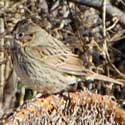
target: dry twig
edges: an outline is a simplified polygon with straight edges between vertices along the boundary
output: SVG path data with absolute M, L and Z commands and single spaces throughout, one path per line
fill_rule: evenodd
M 106 12 L 111 16 L 116 16 L 119 20 L 120 23 L 124 25 L 125 25 L 125 13 L 121 11 L 121 10 L 116 7 L 112 5 L 110 0 L 107 0 L 106 3 Z M 97 9 L 102 10 L 103 2 L 103 0 L 70 0 L 70 1 L 85 5 L 96 8 Z

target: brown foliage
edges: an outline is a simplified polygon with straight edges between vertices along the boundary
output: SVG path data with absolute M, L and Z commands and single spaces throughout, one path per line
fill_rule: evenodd
M 125 120 L 125 111 L 119 108 L 118 105 L 107 96 L 102 96 L 97 94 L 93 94 L 87 91 L 85 92 L 65 93 L 62 95 L 54 95 L 43 97 L 37 98 L 31 101 L 27 102 L 17 109 L 12 116 L 6 118 L 5 122 L 6 124 L 4 125 L 21 125 L 24 123 L 36 125 L 43 124 L 72 124 L 70 123 L 79 124 L 88 124 L 86 123 L 93 124 L 91 123 L 98 124 L 103 124 L 105 120 L 105 124 L 109 124 L 107 123 L 113 124 L 113 122 L 120 124 L 122 124 Z

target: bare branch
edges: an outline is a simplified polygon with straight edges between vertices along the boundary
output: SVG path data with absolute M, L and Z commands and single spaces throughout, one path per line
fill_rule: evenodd
M 125 25 L 125 13 L 123 12 L 119 9 L 111 4 L 110 0 L 105 1 L 107 2 L 106 5 L 107 3 L 106 8 L 107 15 L 108 14 L 111 16 L 116 16 L 119 20 L 120 23 L 124 25 Z M 103 0 L 69 0 L 76 3 L 85 5 L 93 7 L 97 9 L 102 10 L 103 2 Z

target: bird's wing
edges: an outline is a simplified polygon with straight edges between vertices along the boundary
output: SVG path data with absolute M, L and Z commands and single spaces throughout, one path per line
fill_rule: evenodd
M 87 70 L 88 72 L 88 70 L 84 68 L 81 61 L 78 56 L 74 54 L 70 51 L 69 50 L 67 51 L 62 51 L 62 48 L 60 52 L 60 50 L 56 50 L 52 48 L 50 50 L 50 47 L 46 47 L 38 46 L 40 47 L 36 46 L 38 47 L 34 48 L 34 53 L 37 54 L 33 57 L 36 59 L 40 61 L 51 68 L 53 68 L 55 70 L 66 73 L 76 75 L 84 75 Z
M 70 74 L 79 75 L 84 75 L 86 70 L 87 72 L 88 70 L 84 68 L 82 64 L 80 59 L 79 59 L 77 55 L 73 54 L 71 54 L 64 58 L 61 57 L 61 55 L 52 57 L 49 57 L 43 60 L 45 64 L 46 64 L 51 67 L 52 67 L 57 70 L 63 72 Z
M 99 80 L 111 82 L 122 85 L 124 84 L 121 82 L 106 76 L 98 74 L 93 72 L 88 69 L 84 68 L 81 62 L 81 61 L 78 56 L 74 54 L 70 51 L 62 50 L 64 51 L 55 50 L 55 52 L 52 51 L 54 51 L 53 48 L 47 47 L 48 46 L 44 47 L 40 46 L 38 48 L 38 45 L 36 49 L 35 47 L 33 53 L 38 54 L 33 57 L 42 63 L 40 64 L 43 64 L 43 66 L 48 66 L 53 69 L 58 71 L 61 72 L 74 75 L 79 76 L 83 76 L 81 77 L 85 76 L 87 78 L 85 79 Z

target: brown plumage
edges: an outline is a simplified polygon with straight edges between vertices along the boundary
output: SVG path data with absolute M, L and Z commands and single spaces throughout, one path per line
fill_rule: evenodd
M 56 93 L 64 90 L 68 91 L 69 90 L 73 90 L 72 85 L 83 79 L 94 79 L 106 81 L 111 82 L 113 82 L 117 84 L 122 84 L 121 82 L 105 76 L 97 74 L 84 68 L 81 61 L 78 57 L 77 55 L 73 54 L 71 50 L 67 47 L 60 41 L 50 35 L 44 30 L 37 25 L 32 22 L 28 20 L 22 20 L 17 23 L 13 31 L 14 38 L 15 38 L 14 42 L 11 43 L 11 52 L 14 65 L 14 68 L 17 74 L 25 83 L 25 85 L 33 89 L 42 93 L 43 94 L 47 94 Z

